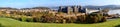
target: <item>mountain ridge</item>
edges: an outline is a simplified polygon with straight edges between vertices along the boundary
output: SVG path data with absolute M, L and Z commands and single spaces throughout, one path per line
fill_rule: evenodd
M 99 9 L 97 8 L 106 9 L 106 8 L 113 9 L 120 9 L 120 5 L 105 5 L 101 6 L 89 5 L 85 5 L 87 6 L 82 6 L 83 8 L 94 9 Z M 58 6 L 54 7 L 49 7 L 52 9 L 58 9 L 60 7 Z M 74 6 L 74 5 L 73 4 L 73 6 Z

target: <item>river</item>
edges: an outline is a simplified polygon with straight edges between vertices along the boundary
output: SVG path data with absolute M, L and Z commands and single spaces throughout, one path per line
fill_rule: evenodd
M 107 13 L 112 14 L 120 14 L 120 9 L 115 9 L 117 10 L 111 10 Z

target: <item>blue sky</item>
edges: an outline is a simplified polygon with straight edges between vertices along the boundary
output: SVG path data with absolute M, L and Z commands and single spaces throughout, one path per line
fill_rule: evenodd
M 31 7 L 42 6 L 48 7 L 51 6 L 59 6 L 72 5 L 83 5 L 81 6 L 90 5 L 95 5 L 99 6 L 104 5 L 120 5 L 120 0 L 0 0 L 0 7 L 8 7 L 21 8 Z

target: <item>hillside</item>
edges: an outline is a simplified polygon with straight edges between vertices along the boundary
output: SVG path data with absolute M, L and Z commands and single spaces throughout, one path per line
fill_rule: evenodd
M 0 23 L 5 27 L 120 27 L 120 26 L 118 26 L 120 23 L 120 19 L 109 21 L 102 23 L 90 24 L 72 24 L 74 23 L 68 24 L 61 24 L 49 23 L 39 23 L 27 22 L 23 22 L 12 19 L 8 18 L 0 18 Z
M 84 8 L 95 9 L 101 8 L 104 9 L 108 8 L 111 9 L 120 9 L 120 5 L 110 5 L 98 6 L 90 5 L 86 5 L 88 6 L 83 6 Z

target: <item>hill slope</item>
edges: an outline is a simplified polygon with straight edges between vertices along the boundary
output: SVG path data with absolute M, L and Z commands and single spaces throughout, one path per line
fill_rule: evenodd
M 120 19 L 109 21 L 103 23 L 91 24 L 61 24 L 49 23 L 37 23 L 27 22 L 23 22 L 12 19 L 8 18 L 0 18 L 0 23 L 5 27 L 114 27 L 120 24 Z M 118 27 L 120 27 L 119 25 Z

